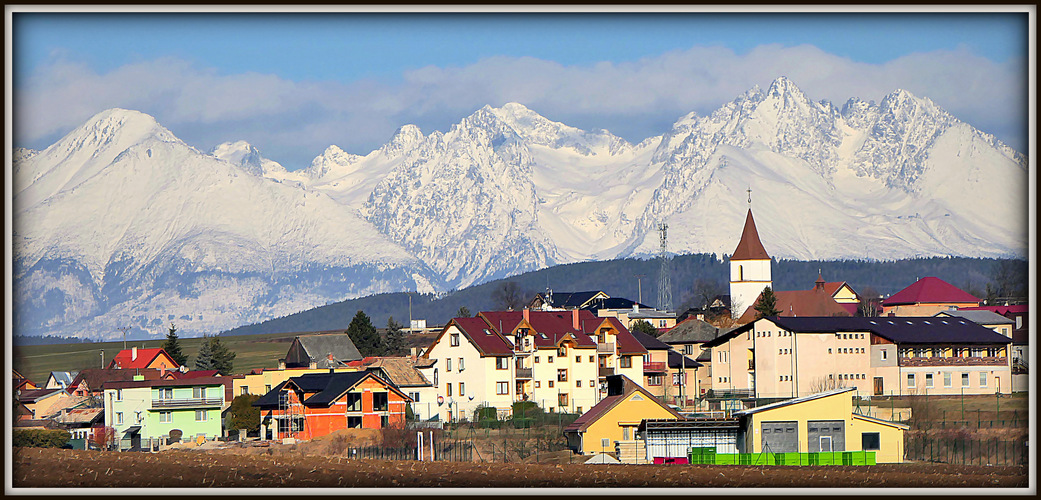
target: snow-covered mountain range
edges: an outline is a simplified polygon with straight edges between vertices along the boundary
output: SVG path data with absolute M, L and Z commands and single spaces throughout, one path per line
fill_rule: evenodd
M 773 257 L 801 259 L 893 259 L 924 255 L 1026 256 L 1026 157 L 950 115 L 928 100 L 898 89 L 877 103 L 851 99 L 841 107 L 808 99 L 791 81 L 780 77 L 766 90 L 754 88 L 709 115 L 687 114 L 663 135 L 632 144 L 604 130 L 584 131 L 549 120 L 517 103 L 482 108 L 442 133 L 405 125 L 384 146 L 362 157 L 331 145 L 306 168 L 291 172 L 244 141 L 222 144 L 206 154 L 184 143 L 146 114 L 118 109 L 103 111 L 44 151 L 14 151 L 15 265 L 15 314 L 17 333 L 113 338 L 121 325 L 159 334 L 171 320 L 187 335 L 213 332 L 348 298 L 385 291 L 452 289 L 561 263 L 654 254 L 658 249 L 657 222 L 669 223 L 669 251 L 728 254 L 736 244 L 750 195 L 762 241 Z

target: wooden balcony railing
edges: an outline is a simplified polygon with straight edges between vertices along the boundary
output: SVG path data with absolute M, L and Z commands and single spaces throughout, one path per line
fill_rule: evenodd
M 899 366 L 913 367 L 932 366 L 1008 366 L 1008 357 L 987 357 L 950 357 L 946 358 L 942 357 L 900 357 L 898 362 Z
M 597 353 L 605 353 L 612 354 L 616 352 L 615 347 L 615 343 L 597 343 Z
M 603 377 L 610 376 L 615 374 L 615 369 L 612 367 L 599 367 L 598 370 L 598 375 L 599 377 Z

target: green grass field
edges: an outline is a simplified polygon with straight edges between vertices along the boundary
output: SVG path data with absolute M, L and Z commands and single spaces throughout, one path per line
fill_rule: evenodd
M 13 367 L 36 384 L 44 384 L 51 371 L 75 371 L 87 368 L 102 368 L 102 349 L 104 353 L 104 362 L 106 366 L 123 347 L 123 341 L 113 342 L 27 346 L 16 346 L 13 353 Z M 222 337 L 222 341 L 235 353 L 234 370 L 236 374 L 246 373 L 255 368 L 276 368 L 278 358 L 284 358 L 295 334 L 280 333 L 271 334 Z M 181 350 L 189 357 L 188 366 L 193 367 L 196 354 L 202 344 L 203 338 L 180 338 Z M 127 341 L 127 347 L 150 348 L 158 348 L 165 342 L 165 338 L 160 340 L 138 341 Z

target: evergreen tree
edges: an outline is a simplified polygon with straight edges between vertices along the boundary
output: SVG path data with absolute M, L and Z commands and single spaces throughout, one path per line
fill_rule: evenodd
M 208 336 L 204 335 L 199 351 L 196 355 L 195 364 L 195 370 L 209 370 L 214 369 L 212 355 L 211 344 Z
M 458 311 L 456 317 L 465 318 L 471 317 L 472 315 L 469 309 L 465 306 L 461 306 Z
M 261 419 L 261 412 L 259 407 L 251 406 L 255 401 L 261 397 L 258 395 L 245 394 L 234 397 L 229 410 L 230 414 L 227 429 L 244 429 L 250 432 L 255 432 L 259 430 Z
M 644 320 L 640 319 L 633 322 L 630 327 L 630 331 L 638 331 L 652 336 L 656 338 L 661 335 L 661 332 L 651 324 Z
M 212 369 L 217 370 L 223 376 L 229 376 L 233 374 L 233 361 L 238 354 L 228 349 L 226 345 L 221 340 L 218 334 L 209 338 L 210 364 Z
M 404 355 L 406 350 L 405 335 L 401 324 L 395 321 L 393 317 L 389 317 L 387 325 L 388 331 L 386 336 L 385 347 L 385 355 Z
M 765 287 L 755 306 L 756 318 L 760 318 L 768 316 L 776 316 L 782 312 L 776 309 L 776 297 L 771 288 L 772 287 Z
M 188 358 L 181 349 L 178 336 L 176 334 L 176 328 L 173 323 L 171 323 L 166 340 L 161 347 L 178 365 L 186 365 Z
M 382 341 L 370 319 L 363 311 L 359 310 L 348 327 L 347 332 L 351 340 L 355 345 L 362 356 L 379 356 L 383 355 L 385 348 Z

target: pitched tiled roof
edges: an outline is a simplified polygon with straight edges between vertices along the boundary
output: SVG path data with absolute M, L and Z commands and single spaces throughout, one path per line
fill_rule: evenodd
M 988 310 L 1002 315 L 1013 314 L 1025 314 L 1028 312 L 1029 306 L 1024 304 L 1024 305 L 993 306 L 960 307 L 957 310 Z
M 473 317 L 469 318 L 455 318 L 451 320 L 470 340 L 483 355 L 512 355 L 513 351 L 512 346 L 490 325 L 482 317 Z
M 108 366 L 109 368 L 132 369 L 147 368 L 150 363 L 162 354 L 167 355 L 163 349 L 159 348 L 150 348 L 146 349 L 138 348 L 136 351 L 136 358 L 134 358 L 133 349 L 125 349 L 118 352 Z M 173 362 L 175 366 L 177 362 Z
M 709 341 L 715 338 L 720 332 L 719 328 L 712 325 L 704 321 L 693 317 L 690 317 L 675 326 L 660 337 L 659 340 L 669 344 L 700 343 Z
M 70 386 L 70 389 L 78 387 L 80 383 L 85 381 L 90 391 L 94 392 L 101 391 L 105 383 L 109 382 L 133 380 L 134 376 L 139 374 L 147 380 L 156 380 L 160 379 L 162 375 L 160 371 L 156 370 L 134 370 L 89 368 L 81 370 Z
M 381 369 L 386 375 L 390 382 L 400 387 L 404 386 L 409 387 L 430 385 L 430 383 L 416 368 L 415 364 L 410 357 L 381 357 L 374 360 L 365 367 L 367 370 L 376 369 Z
M 625 327 L 618 318 L 614 317 L 601 318 L 613 326 L 616 332 L 615 339 L 618 354 L 637 354 L 641 355 L 647 353 L 647 349 L 643 344 L 634 334 L 639 332 L 632 332 Z M 590 342 L 595 346 L 595 341 L 589 338 Z M 590 333 L 594 334 L 597 332 L 593 329 Z
M 599 294 L 607 295 L 603 292 L 598 290 L 593 291 L 571 292 L 552 292 L 552 294 L 538 294 L 535 300 L 540 298 L 551 306 L 557 308 L 573 309 L 589 305 L 588 302 Z
M 174 379 L 188 379 L 208 377 L 216 377 L 220 376 L 219 370 L 190 370 L 185 372 L 177 371 L 168 371 L 167 374 L 172 374 Z
M 634 305 L 638 306 L 642 309 L 651 309 L 650 306 L 644 305 L 626 298 L 616 297 L 612 297 L 606 299 L 594 301 L 584 308 L 592 311 L 596 311 L 602 309 L 633 309 Z
M 919 280 L 883 301 L 884 306 L 907 304 L 928 303 L 979 303 L 980 299 L 936 277 L 926 277 Z
M 631 335 L 646 349 L 651 350 L 670 350 L 672 347 L 662 341 L 661 340 L 643 332 L 637 331 L 630 331 Z
M 811 290 L 775 291 L 776 303 L 775 308 L 780 312 L 779 316 L 790 317 L 810 316 L 814 317 L 835 316 L 852 316 L 849 310 L 834 300 L 832 296 L 821 289 L 816 288 Z M 753 305 L 748 307 L 738 321 L 742 323 L 751 321 L 755 318 L 756 312 Z
M 731 261 L 736 260 L 770 259 L 760 240 L 750 208 L 747 213 L 746 219 L 739 244 L 730 258 Z
M 668 364 L 670 368 L 679 368 L 681 369 L 688 368 L 686 369 L 704 366 L 703 364 L 696 361 L 688 356 L 684 356 L 675 351 L 668 351 Z
M 605 415 L 618 404 L 625 400 L 635 392 L 641 392 L 647 400 L 655 402 L 678 419 L 683 419 L 681 415 L 670 408 L 646 390 L 623 375 L 616 375 L 624 379 L 624 389 L 620 394 L 610 395 L 606 397 L 580 416 L 571 424 L 564 429 L 564 432 L 580 432 L 584 431 L 591 425 Z
M 329 355 L 332 355 L 333 359 L 340 364 L 353 360 L 357 360 L 363 357 L 347 333 L 324 333 L 322 334 L 300 335 L 296 339 L 309 357 L 317 362 L 319 367 L 325 367 Z
M 799 333 L 870 332 L 899 344 L 926 344 L 947 343 L 970 344 L 1002 344 L 1010 342 L 1009 338 L 997 333 L 990 329 L 960 318 L 914 317 L 768 317 L 756 321 L 769 321 L 786 330 Z M 706 347 L 714 347 L 722 344 L 754 327 L 755 321 L 734 329 L 705 344 Z

